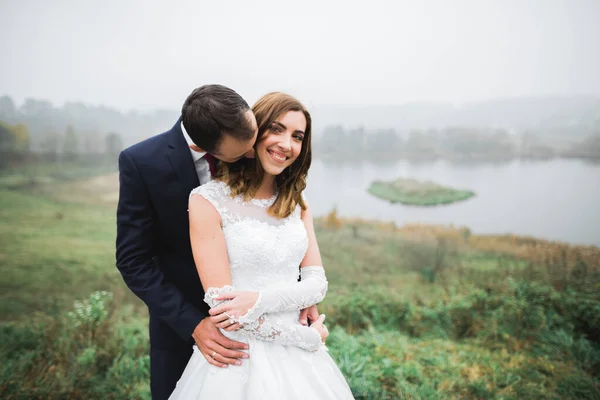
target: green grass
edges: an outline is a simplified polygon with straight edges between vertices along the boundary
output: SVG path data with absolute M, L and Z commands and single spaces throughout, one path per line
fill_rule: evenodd
M 598 392 L 594 380 L 582 374 L 570 364 L 506 350 L 492 350 L 477 341 L 459 342 L 441 339 L 415 339 L 401 333 L 386 331 L 349 335 L 340 328 L 335 328 L 328 342 L 331 354 L 336 358 L 343 373 L 347 376 L 357 398 L 393 399 L 532 399 L 597 398 Z
M 330 285 L 328 294 L 319 311 L 326 313 L 331 333 L 327 346 L 348 380 L 357 399 L 600 399 L 600 339 L 596 331 L 600 323 L 600 296 L 597 290 L 557 290 L 546 282 L 530 279 L 532 266 L 516 258 L 466 249 L 457 249 L 434 242 L 412 242 L 391 229 L 386 230 L 374 224 L 347 225 L 331 230 L 324 220 L 317 220 L 315 226 Z M 127 290 L 114 264 L 115 216 L 114 203 L 97 201 L 95 197 L 69 196 L 64 195 L 89 189 L 89 182 L 70 181 L 26 190 L 0 190 L 0 265 L 2 276 L 0 340 L 0 397 L 8 399 L 34 398 L 97 399 L 149 399 L 147 316 L 144 306 Z M 82 299 L 91 305 L 90 314 L 75 316 L 73 302 Z M 112 297 L 89 293 L 101 290 L 112 292 Z M 596 277 L 589 275 L 588 282 L 597 285 Z
M 29 312 L 65 306 L 77 298 L 86 296 L 94 290 L 115 290 L 119 298 L 129 295 L 115 266 L 114 251 L 116 220 L 115 211 L 111 208 L 77 204 L 60 203 L 48 198 L 14 191 L 0 190 L 0 267 L 2 278 L 0 297 L 0 314 L 3 320 L 28 318 Z
M 78 163 L 67 163 L 63 164 L 36 164 L 27 166 L 23 166 L 16 169 L 12 169 L 0 170 L 0 190 L 5 189 L 29 189 L 44 185 L 50 185 L 72 180 L 92 177 L 116 171 L 116 165 L 85 165 Z
M 411 179 L 400 178 L 392 182 L 374 181 L 371 185 L 368 190 L 371 194 L 394 203 L 401 203 L 407 205 L 428 206 L 432 206 L 452 203 L 468 199 L 474 195 L 472 191 L 458 190 L 441 186 L 431 182 L 421 182 Z

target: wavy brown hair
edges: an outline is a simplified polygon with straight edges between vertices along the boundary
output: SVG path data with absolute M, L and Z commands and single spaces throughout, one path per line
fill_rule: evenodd
M 251 107 L 257 121 L 258 133 L 255 148 L 268 135 L 272 123 L 289 111 L 298 111 L 303 113 L 306 119 L 306 127 L 300 154 L 296 160 L 280 174 L 275 177 L 278 195 L 274 203 L 269 209 L 270 214 L 277 217 L 284 218 L 290 215 L 299 204 L 304 211 L 307 207 L 301 195 L 306 186 L 307 173 L 312 160 L 311 147 L 311 127 L 312 123 L 310 113 L 297 99 L 284 93 L 274 92 L 264 95 Z M 222 163 L 216 177 L 229 185 L 233 196 L 243 195 L 244 200 L 248 201 L 254 197 L 261 184 L 265 173 L 258 158 L 250 159 L 244 158 L 234 163 Z

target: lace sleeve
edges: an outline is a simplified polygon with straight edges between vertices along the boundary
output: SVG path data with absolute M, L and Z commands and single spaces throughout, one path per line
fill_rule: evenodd
M 324 346 L 319 333 L 316 329 L 298 324 L 290 324 L 278 318 L 277 314 L 264 314 L 257 320 L 246 323 L 241 327 L 240 331 L 250 337 L 260 340 L 272 342 L 287 346 L 293 346 L 301 348 L 308 351 L 315 351 Z M 225 292 L 229 292 L 235 289 L 231 286 L 225 286 L 221 288 L 209 288 L 206 292 L 204 300 L 211 308 L 213 308 L 224 302 L 215 300 L 218 295 Z
M 278 286 L 265 289 L 259 292 L 259 296 L 254 306 L 244 315 L 238 318 L 237 322 L 245 324 L 258 320 L 262 315 L 277 312 L 303 309 L 319 303 L 324 300 L 328 287 L 328 283 L 323 266 L 308 266 L 300 269 L 301 281 L 291 284 Z
M 310 327 L 297 324 L 292 325 L 285 323 L 277 318 L 276 314 L 264 314 L 256 321 L 243 325 L 241 330 L 250 336 L 260 340 L 274 342 L 282 345 L 298 347 L 308 351 L 315 351 L 319 349 L 323 346 L 319 332 L 315 329 Z

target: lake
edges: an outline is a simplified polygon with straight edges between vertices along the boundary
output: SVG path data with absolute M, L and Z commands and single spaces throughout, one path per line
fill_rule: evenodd
M 405 160 L 387 163 L 361 162 L 340 162 L 314 159 L 310 170 L 306 194 L 315 215 L 325 215 L 337 206 L 339 216 L 392 221 L 400 226 L 409 223 L 421 223 L 466 226 L 475 234 L 515 234 L 579 244 L 592 244 L 600 246 L 600 165 L 580 160 L 523 161 L 519 160 L 501 164 L 458 164 L 445 161 L 438 161 L 427 163 L 412 163 Z M 391 180 L 400 177 L 407 177 L 423 180 L 431 180 L 442 185 L 475 191 L 476 196 L 463 202 L 434 207 L 419 207 L 393 204 L 370 195 L 367 190 L 372 180 Z

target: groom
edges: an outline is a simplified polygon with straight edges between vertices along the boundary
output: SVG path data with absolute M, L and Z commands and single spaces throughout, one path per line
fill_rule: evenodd
M 194 90 L 185 101 L 180 118 L 170 130 L 132 146 L 122 152 L 119 158 L 120 191 L 117 214 L 116 264 L 126 284 L 148 306 L 150 318 L 151 391 L 153 400 L 168 399 L 191 356 L 194 341 L 210 363 L 222 367 L 246 359 L 246 344 L 228 339 L 216 328 L 209 317 L 208 307 L 203 301 L 204 292 L 193 259 L 189 237 L 188 198 L 192 189 L 210 180 L 216 159 L 226 162 L 233 162 L 245 156 L 252 156 L 257 134 L 256 120 L 247 102 L 232 89 L 219 85 L 206 85 Z

